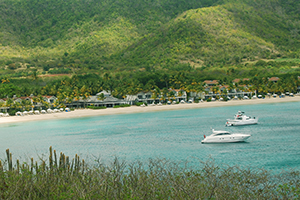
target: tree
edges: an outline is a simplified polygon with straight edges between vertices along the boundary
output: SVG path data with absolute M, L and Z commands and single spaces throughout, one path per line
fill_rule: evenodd
M 102 101 L 106 99 L 106 98 L 102 92 L 97 98 L 98 99 Z
M 144 88 L 146 92 L 147 91 L 153 91 L 151 90 L 157 87 L 155 84 L 154 80 L 152 79 L 148 81 Z
M 172 90 L 171 89 L 168 93 L 168 98 L 169 100 L 172 99 L 170 100 L 174 99 L 175 95 L 175 92 Z
M 168 89 L 167 88 L 163 88 L 162 93 L 163 94 L 161 98 L 162 101 L 165 101 L 168 94 Z
M 32 79 L 35 81 L 38 79 L 37 70 L 35 70 L 37 69 L 33 70 L 32 75 Z
M 168 83 L 170 80 L 169 81 L 169 76 L 165 73 L 164 73 L 161 78 L 160 80 L 164 82 L 165 83 L 165 87 L 168 88 L 169 88 Z

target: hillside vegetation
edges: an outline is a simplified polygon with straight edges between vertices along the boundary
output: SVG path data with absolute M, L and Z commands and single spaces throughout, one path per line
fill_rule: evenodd
M 262 60 L 266 62 L 289 57 L 291 64 L 267 65 L 259 70 L 277 73 L 284 73 L 297 70 L 299 66 L 300 48 L 300 18 L 299 13 L 300 2 L 293 0 L 259 0 L 255 1 L 247 0 L 192 0 L 188 1 L 180 0 L 169 1 L 165 0 L 130 1 L 96 0 L 27 0 L 9 0 L 0 2 L 0 71 L 1 77 L 27 77 L 35 74 L 82 74 L 88 72 L 102 74 L 106 72 L 129 71 L 147 71 L 152 72 L 162 70 L 171 73 L 179 70 L 188 71 L 192 68 L 201 70 L 205 74 L 209 74 L 213 71 L 218 71 L 225 76 L 228 68 L 233 67 L 237 70 L 248 71 L 244 74 L 239 72 L 239 76 L 247 76 L 257 61 Z M 287 67 L 288 70 L 280 71 L 278 67 Z M 264 68 L 269 65 L 271 70 Z

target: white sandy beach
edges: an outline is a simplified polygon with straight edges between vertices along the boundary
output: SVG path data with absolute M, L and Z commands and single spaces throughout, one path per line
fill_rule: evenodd
M 291 102 L 295 102 L 300 101 L 300 96 L 294 96 L 296 97 L 275 98 L 271 97 L 271 98 L 260 99 L 238 100 L 233 100 L 225 102 L 221 101 L 207 102 L 198 103 L 182 104 L 155 106 L 151 106 L 141 107 L 135 106 L 120 108 L 111 108 L 95 110 L 89 109 L 81 109 L 69 112 L 65 112 L 46 114 L 32 115 L 20 116 L 0 117 L 0 124 L 11 123 L 25 122 L 30 121 L 47 120 L 60 119 L 73 118 L 93 116 L 107 115 L 122 114 L 136 113 L 147 112 L 153 112 L 169 110 L 189 109 L 214 107 L 229 106 L 248 105 L 270 103 Z

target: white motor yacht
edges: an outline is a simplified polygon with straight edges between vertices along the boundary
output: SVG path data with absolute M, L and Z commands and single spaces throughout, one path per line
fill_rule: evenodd
M 249 116 L 246 116 L 244 112 L 238 111 L 238 112 L 234 117 L 234 119 L 227 119 L 226 126 L 231 126 L 246 125 L 257 124 L 258 122 L 258 118 L 253 117 L 253 118 Z
M 203 143 L 231 143 L 240 142 L 244 142 L 252 135 L 239 133 L 234 133 L 234 134 L 227 131 L 215 131 L 213 128 L 212 132 L 214 132 L 211 135 L 207 136 L 204 135 L 204 139 L 200 142 Z

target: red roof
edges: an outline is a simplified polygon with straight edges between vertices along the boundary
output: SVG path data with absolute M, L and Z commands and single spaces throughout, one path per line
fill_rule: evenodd
M 205 80 L 204 83 L 209 84 L 216 84 L 214 85 L 218 84 L 218 80 Z
M 233 81 L 234 83 L 238 83 L 241 79 L 234 79 Z M 249 78 L 244 78 L 243 81 L 247 81 L 245 80 L 249 81 Z
M 229 85 L 224 85 L 219 87 L 220 88 L 224 88 L 228 89 L 229 87 Z
M 269 77 L 269 81 L 277 81 L 281 78 L 275 77 L 271 77 L 270 79 Z

